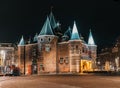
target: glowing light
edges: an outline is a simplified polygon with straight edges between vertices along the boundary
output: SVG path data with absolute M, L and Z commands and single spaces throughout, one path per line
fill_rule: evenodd
M 3 50 L 1 50 L 0 53 L 3 59 L 5 59 L 5 51 Z

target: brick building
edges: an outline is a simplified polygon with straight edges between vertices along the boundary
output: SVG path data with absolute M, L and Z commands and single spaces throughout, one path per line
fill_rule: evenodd
M 120 37 L 118 37 L 115 44 L 111 47 L 102 49 L 100 53 L 98 54 L 98 58 L 96 59 L 98 68 L 99 68 L 99 70 L 115 71 L 119 71 L 120 69 Z
M 90 31 L 88 41 L 88 43 L 86 43 L 83 39 L 83 37 L 79 35 L 76 24 L 75 20 L 74 23 L 72 30 L 70 27 L 69 27 L 63 35 L 61 31 L 61 26 L 55 19 L 52 12 L 51 12 L 49 16 L 47 18 L 38 36 L 37 34 L 36 34 L 33 39 L 33 41 L 26 44 L 24 40 L 23 35 L 18 45 L 18 59 L 19 63 L 18 66 L 20 67 L 21 73 L 27 74 L 31 74 L 50 73 L 75 73 L 73 72 L 78 73 L 85 71 L 93 71 L 96 67 L 96 52 L 97 47 L 94 42 L 91 30 Z

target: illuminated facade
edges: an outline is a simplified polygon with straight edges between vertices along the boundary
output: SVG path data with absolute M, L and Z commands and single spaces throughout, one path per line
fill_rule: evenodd
M 14 44 L 8 43 L 0 43 L 0 74 L 4 74 L 11 71 L 11 66 L 13 65 L 17 66 L 17 58 L 15 58 L 15 51 L 16 51 L 14 46 L 12 45 Z
M 72 29 L 69 27 L 67 31 L 63 34 L 62 33 L 60 29 L 61 29 L 59 22 L 56 22 L 52 12 L 51 12 L 49 16 L 47 18 L 38 36 L 37 33 L 34 37 L 32 42 L 30 41 L 26 44 L 23 37 L 21 39 L 18 45 L 18 54 L 19 66 L 22 74 L 23 73 L 28 74 L 53 73 L 79 73 L 85 71 L 93 71 L 96 67 L 96 52 L 97 46 L 95 45 L 91 31 L 90 32 L 88 40 L 88 44 L 82 39 L 84 38 L 80 36 L 77 28 L 76 23 L 75 21 Z
M 114 71 L 120 71 L 120 35 L 117 39 L 115 44 L 114 45 L 114 46 L 107 48 L 102 49 L 100 53 L 98 54 L 98 58 L 96 59 L 98 68 L 99 68 L 99 70 Z

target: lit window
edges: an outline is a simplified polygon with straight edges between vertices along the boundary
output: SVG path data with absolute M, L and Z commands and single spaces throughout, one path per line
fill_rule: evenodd
M 63 58 L 60 58 L 60 64 L 63 64 L 64 61 Z
M 65 63 L 68 64 L 69 62 L 69 61 L 68 57 L 65 57 Z

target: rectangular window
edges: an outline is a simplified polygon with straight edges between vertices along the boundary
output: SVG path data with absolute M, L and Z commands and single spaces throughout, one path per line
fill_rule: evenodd
M 84 53 L 84 47 L 82 47 L 82 53 Z
M 46 44 L 45 47 L 45 51 L 50 52 L 50 48 L 51 49 L 49 44 Z
M 60 64 L 63 64 L 64 61 L 63 58 L 60 58 Z
M 68 64 L 69 62 L 69 58 L 67 57 L 66 56 L 64 62 L 65 60 L 65 64 Z

